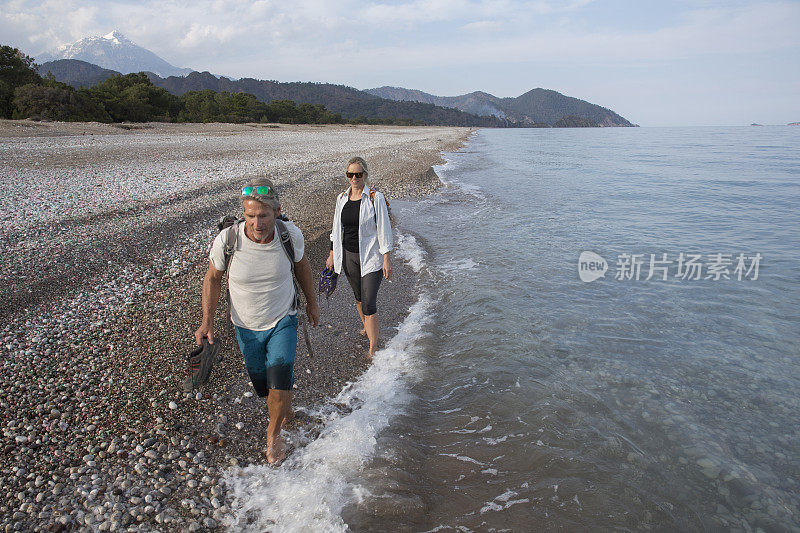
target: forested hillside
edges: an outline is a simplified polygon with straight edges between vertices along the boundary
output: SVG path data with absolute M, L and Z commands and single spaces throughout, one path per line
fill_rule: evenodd
M 145 73 L 151 83 L 179 97 L 191 92 L 212 91 L 216 93 L 245 94 L 253 95 L 260 102 L 271 105 L 273 101 L 291 101 L 297 103 L 298 108 L 305 105 L 322 106 L 332 116 L 339 116 L 340 121 L 359 123 L 415 125 L 500 126 L 502 122 L 494 117 L 481 117 L 450 108 L 415 102 L 401 102 L 380 98 L 346 86 L 330 84 L 296 82 L 286 83 L 248 78 L 233 80 L 223 77 L 217 77 L 207 72 L 193 72 L 187 76 L 162 78 L 152 73 Z M 43 64 L 38 69 L 40 74 L 52 73 L 55 80 L 64 82 L 74 87 L 92 87 L 99 81 L 116 73 L 81 61 L 71 60 L 61 60 Z
M 11 46 L 0 46 L 0 117 L 17 119 L 30 118 L 44 120 L 116 122 L 170 121 L 175 122 L 230 122 L 341 123 L 346 122 L 340 114 L 328 112 L 323 105 L 280 100 L 264 103 L 251 94 L 207 91 L 190 91 L 178 96 L 156 86 L 143 73 L 122 75 L 114 74 L 94 86 L 86 87 L 73 78 L 73 82 L 79 84 L 79 88 L 57 81 L 51 70 L 44 78 L 36 70 L 32 59 Z M 105 75 L 99 67 L 83 62 L 66 60 L 78 65 L 83 73 L 96 79 Z

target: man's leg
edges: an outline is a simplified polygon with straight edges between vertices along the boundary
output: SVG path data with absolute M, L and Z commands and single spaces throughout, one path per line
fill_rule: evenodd
M 285 446 L 280 434 L 283 423 L 290 409 L 291 403 L 292 392 L 288 390 L 271 389 L 267 399 L 267 403 L 269 415 L 269 422 L 267 430 L 267 460 L 269 464 L 279 463 L 285 459 L 286 455 Z
M 267 367 L 266 350 L 266 332 L 253 331 L 235 326 L 236 339 L 243 356 L 247 372 L 250 378 L 256 393 L 259 397 L 265 397 L 268 393 Z
M 267 343 L 267 380 L 269 384 L 269 394 L 267 398 L 267 404 L 269 416 L 269 422 L 267 430 L 267 461 L 272 464 L 281 462 L 286 456 L 285 446 L 280 436 L 281 428 L 291 410 L 292 389 L 294 381 L 293 370 L 296 348 L 298 318 L 294 315 L 287 315 L 276 324 Z

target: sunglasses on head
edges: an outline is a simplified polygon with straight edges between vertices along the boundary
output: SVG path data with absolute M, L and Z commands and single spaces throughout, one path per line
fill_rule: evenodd
M 348 179 L 355 177 L 359 179 L 363 178 L 364 172 L 346 172 Z
M 246 186 L 242 188 L 241 195 L 245 197 L 255 195 L 263 196 L 268 197 L 276 197 L 277 193 L 269 186 Z

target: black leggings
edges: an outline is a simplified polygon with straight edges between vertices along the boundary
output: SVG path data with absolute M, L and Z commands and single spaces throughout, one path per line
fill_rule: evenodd
M 358 253 L 354 253 L 343 249 L 344 255 L 343 268 L 349 282 L 353 290 L 356 301 L 362 303 L 362 311 L 365 316 L 372 315 L 377 312 L 377 294 L 382 278 L 382 269 L 361 276 L 360 258 Z

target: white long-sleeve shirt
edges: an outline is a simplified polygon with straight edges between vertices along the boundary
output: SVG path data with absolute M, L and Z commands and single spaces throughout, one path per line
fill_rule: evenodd
M 362 276 L 375 271 L 383 269 L 383 255 L 393 250 L 393 236 L 386 202 L 382 193 L 375 191 L 374 204 L 370 199 L 370 189 L 366 184 L 362 192 L 359 214 L 359 251 L 361 272 Z M 343 254 L 343 228 L 341 220 L 342 209 L 348 200 L 351 188 L 337 197 L 332 230 L 330 236 L 333 246 L 334 271 L 338 274 L 342 274 Z

